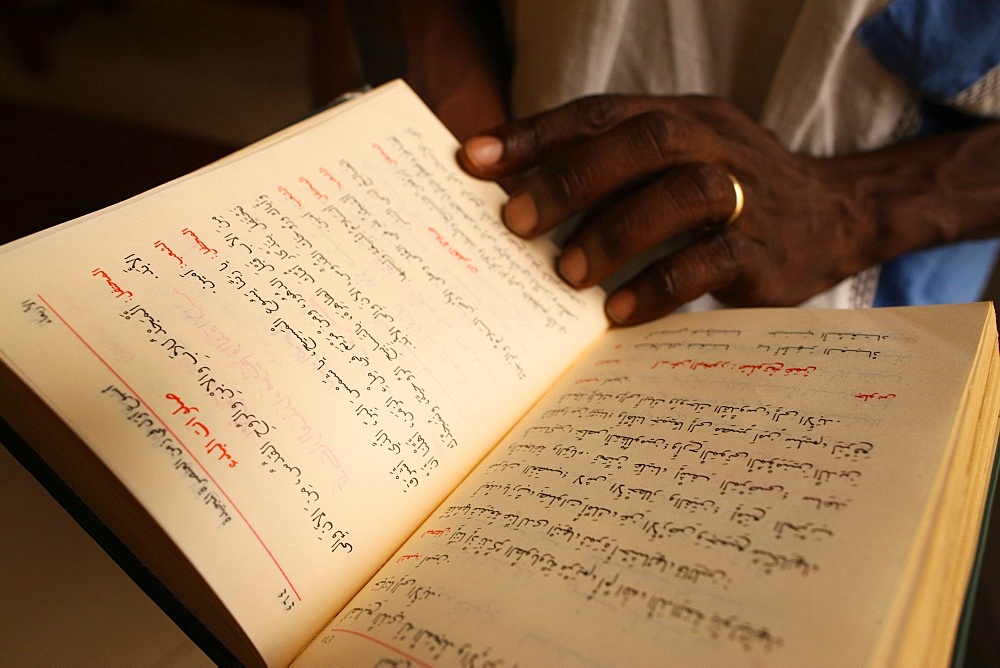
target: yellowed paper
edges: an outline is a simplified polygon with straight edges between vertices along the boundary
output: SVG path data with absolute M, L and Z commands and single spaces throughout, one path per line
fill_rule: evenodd
M 606 324 L 595 294 L 574 294 L 551 273 L 552 248 L 515 243 L 496 217 L 505 195 L 494 185 L 465 178 L 453 163 L 457 144 L 408 89 L 396 83 L 268 141 L 266 151 L 251 149 L 208 170 L 4 251 L 0 268 L 4 294 L 0 323 L 0 348 L 4 361 L 16 369 L 101 457 L 183 549 L 272 663 L 288 662 Z
M 565 377 L 343 612 L 301 659 L 304 665 L 404 658 L 417 665 L 493 662 L 500 665 L 862 665 L 871 660 L 895 601 L 905 599 L 910 556 L 943 478 L 942 462 L 951 461 L 955 416 L 963 403 L 988 305 L 921 310 L 840 311 L 780 310 L 718 312 L 671 317 L 643 328 L 612 332 Z

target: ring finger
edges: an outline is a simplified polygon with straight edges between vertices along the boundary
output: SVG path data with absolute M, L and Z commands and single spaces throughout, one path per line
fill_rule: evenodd
M 618 271 L 628 262 L 647 253 L 655 253 L 663 243 L 670 240 L 673 247 L 684 244 L 683 236 L 714 223 L 725 222 L 740 204 L 729 173 L 717 165 L 705 163 L 690 163 L 673 167 L 620 202 L 589 215 L 567 244 L 558 263 L 559 272 L 567 282 L 576 287 L 586 287 L 601 282 Z M 650 256 L 648 264 L 657 258 Z

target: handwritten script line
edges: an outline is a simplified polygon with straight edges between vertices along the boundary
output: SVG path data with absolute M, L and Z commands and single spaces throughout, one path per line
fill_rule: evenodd
M 276 557 L 250 521 L 244 514 L 223 487 L 218 482 L 194 453 L 160 416 L 102 355 L 93 348 L 90 344 L 63 316 L 50 302 L 41 295 L 36 295 L 88 351 L 120 382 L 124 385 L 159 422 L 181 446 L 188 455 L 223 495 L 274 564 L 299 601 L 303 600 L 300 595 Z

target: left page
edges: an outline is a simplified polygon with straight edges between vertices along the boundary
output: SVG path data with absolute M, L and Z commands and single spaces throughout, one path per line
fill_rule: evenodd
M 505 197 L 498 187 L 465 177 L 453 160 L 457 144 L 408 88 L 396 82 L 307 121 L 208 169 L 109 209 L 4 248 L 0 256 L 0 353 L 4 362 L 82 438 L 177 543 L 269 662 L 288 662 L 567 366 L 606 327 L 598 293 L 571 293 L 551 273 L 551 247 L 525 245 L 507 234 L 496 216 Z

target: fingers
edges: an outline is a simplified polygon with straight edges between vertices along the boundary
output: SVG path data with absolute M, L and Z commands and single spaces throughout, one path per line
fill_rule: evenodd
M 616 324 L 629 325 L 657 318 L 706 293 L 734 296 L 739 303 L 756 298 L 753 287 L 745 288 L 748 268 L 765 266 L 752 258 L 765 256 L 756 233 L 744 235 L 759 223 L 754 216 L 736 221 L 744 193 L 753 202 L 755 186 L 741 165 L 757 164 L 747 138 L 764 132 L 720 101 L 701 98 L 641 98 L 606 96 L 585 99 L 466 140 L 459 157 L 471 174 L 513 185 L 503 215 L 505 224 L 519 236 L 532 237 L 545 233 L 582 212 L 583 222 L 564 246 L 557 268 L 564 280 L 578 288 L 599 284 L 632 262 L 647 262 L 666 240 L 676 248 L 676 240 L 683 239 L 682 248 L 649 266 L 610 297 L 606 305 L 607 315 Z M 715 222 L 724 226 L 705 235 L 704 228 Z
M 465 143 L 461 154 L 463 161 L 480 175 L 499 179 L 529 167 L 534 169 L 513 192 L 504 213 L 504 221 L 512 231 L 522 236 L 531 237 L 542 234 L 614 193 L 651 179 L 664 170 L 693 162 L 713 162 L 723 159 L 723 149 L 717 135 L 706 125 L 666 110 L 647 111 L 631 117 L 637 104 L 629 98 L 593 98 L 588 101 L 501 128 L 496 137 L 479 136 Z
M 620 201 L 588 217 L 577 232 L 565 245 L 557 266 L 559 273 L 572 286 L 582 288 L 597 284 L 611 276 L 633 258 L 649 251 L 667 240 L 679 237 L 692 230 L 700 230 L 709 224 L 727 220 L 737 204 L 734 188 L 727 173 L 715 166 L 702 163 L 695 163 L 673 168 Z
M 600 134 L 635 114 L 649 110 L 649 103 L 639 99 L 620 96 L 595 96 L 578 100 L 529 118 L 509 123 L 493 130 L 489 134 L 472 137 L 463 144 L 460 156 L 466 168 L 476 175 L 486 178 L 495 178 L 526 169 L 566 145 Z
M 716 98 L 700 96 L 660 97 L 613 95 L 595 95 L 570 102 L 564 105 L 528 118 L 511 122 L 465 141 L 459 154 L 464 166 L 474 174 L 486 178 L 495 178 L 529 168 L 567 146 L 604 133 L 626 120 L 651 112 L 659 112 L 689 121 L 700 121 L 709 126 L 719 126 L 733 121 L 731 107 Z
M 656 319 L 705 294 L 719 291 L 734 283 L 744 272 L 747 255 L 740 232 L 732 228 L 723 228 L 717 233 L 713 233 L 652 265 L 610 296 L 606 303 L 606 314 L 613 323 L 620 325 L 632 325 Z

